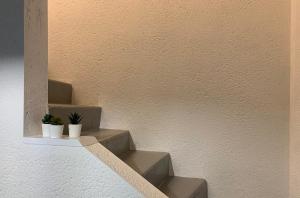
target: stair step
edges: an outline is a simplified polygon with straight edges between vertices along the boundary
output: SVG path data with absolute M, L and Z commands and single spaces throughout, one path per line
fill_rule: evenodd
M 202 179 L 192 178 L 179 177 L 173 176 L 169 176 L 161 185 L 159 188 L 164 194 L 171 198 L 206 198 L 208 197 L 207 192 L 207 185 L 206 181 Z
M 82 132 L 83 130 L 82 135 L 86 135 L 84 131 L 95 131 L 99 130 L 100 126 L 101 114 L 101 107 L 91 106 L 72 105 L 62 104 L 50 104 L 48 105 L 49 109 L 49 112 L 53 115 L 61 118 L 65 124 L 64 132 L 67 134 L 68 132 L 68 122 L 69 124 L 68 116 L 72 113 L 76 112 L 82 115 L 83 116 L 82 125 L 83 125 Z
M 113 153 L 118 156 L 129 151 L 130 149 L 131 143 L 131 139 L 129 131 L 123 130 L 103 129 L 99 129 L 98 131 L 94 131 L 86 132 L 89 136 L 93 136 L 105 147 Z
M 162 152 L 140 151 L 130 151 L 120 156 L 122 160 L 147 180 L 155 186 L 159 186 L 164 179 L 169 175 L 169 169 L 171 161 L 170 160 L 170 156 L 168 153 Z
M 72 85 L 67 83 L 57 81 L 53 80 L 48 80 L 48 99 L 49 103 L 56 104 L 71 104 L 72 102 Z

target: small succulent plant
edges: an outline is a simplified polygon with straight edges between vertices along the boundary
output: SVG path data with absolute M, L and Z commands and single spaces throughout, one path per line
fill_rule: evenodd
M 62 120 L 60 119 L 62 118 L 56 117 L 52 117 L 50 124 L 55 125 L 63 125 L 64 124 Z
M 42 123 L 45 124 L 50 124 L 51 123 L 51 119 L 54 117 L 50 114 L 45 114 L 42 120 Z
M 70 125 L 71 124 L 76 125 L 80 124 L 81 120 L 82 122 L 83 117 L 79 114 L 75 112 L 76 113 L 71 113 L 69 116 Z

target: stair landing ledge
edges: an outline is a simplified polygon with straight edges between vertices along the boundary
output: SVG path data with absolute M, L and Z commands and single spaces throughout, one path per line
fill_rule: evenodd
M 68 136 L 64 136 L 61 138 L 48 138 L 42 136 L 42 135 L 39 135 L 35 136 L 24 137 L 22 142 L 26 144 L 39 145 L 44 145 L 57 146 L 76 147 L 84 147 L 93 145 L 98 143 L 98 141 L 95 137 L 89 136 L 82 136 L 79 138 L 69 138 Z

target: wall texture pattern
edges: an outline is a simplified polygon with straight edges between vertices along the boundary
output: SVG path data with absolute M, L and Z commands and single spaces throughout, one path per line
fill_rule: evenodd
M 83 148 L 52 146 L 25 145 L 23 142 L 24 100 L 24 60 L 23 56 L 24 38 L 24 18 L 23 13 L 24 5 L 24 1 L 16 0 L 1 0 L 0 6 L 0 90 L 0 161 L 0 197 L 19 198 L 34 198 L 41 197 L 45 198 L 64 197 L 84 198 L 99 197 L 111 198 L 130 197 L 139 198 L 143 196 L 133 188 L 123 179 L 95 157 L 90 152 Z M 35 83 L 32 87 L 28 86 L 28 90 L 31 94 L 30 97 L 34 97 L 33 93 L 40 93 L 44 91 L 44 85 L 47 84 L 47 65 L 41 64 L 38 75 L 29 74 L 31 78 L 30 81 Z M 47 95 L 42 94 L 35 97 L 35 105 L 39 106 L 46 105 L 43 101 L 47 101 Z M 43 13 L 33 11 L 31 17 L 35 17 L 36 21 Z M 44 109 L 36 110 L 34 107 L 27 110 L 41 114 Z M 29 0 L 33 2 L 37 3 L 41 0 Z M 25 67 L 29 71 L 32 67 Z M 29 25 L 36 25 L 34 22 Z M 36 57 L 35 61 L 41 57 Z M 30 43 L 34 45 L 37 43 Z
M 300 146 L 300 101 L 300 36 L 299 38 L 300 30 L 300 2 L 296 0 L 292 0 L 291 11 L 291 56 L 291 84 L 290 88 L 291 94 L 291 101 L 290 110 L 291 114 L 290 118 L 290 198 L 300 198 Z
M 135 0 L 123 1 L 117 0 L 113 1 L 79 0 L 68 1 L 50 0 L 49 5 L 49 78 L 71 82 L 75 89 L 74 102 L 78 104 L 88 104 L 99 105 L 103 107 L 102 127 L 130 129 L 138 149 L 166 151 L 171 153 L 173 159 L 175 173 L 181 176 L 202 177 L 208 180 L 210 198 L 236 198 L 247 197 L 284 198 L 288 197 L 288 171 L 289 89 L 289 24 L 290 6 L 289 1 L 282 0 L 270 1 L 242 0 L 222 1 L 198 0 L 184 1 L 139 1 Z

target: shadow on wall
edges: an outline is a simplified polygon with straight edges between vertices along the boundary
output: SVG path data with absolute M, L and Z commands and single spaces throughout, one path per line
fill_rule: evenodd
M 23 115 L 24 81 L 24 63 L 23 59 L 24 55 L 24 27 L 23 23 L 24 13 L 24 2 L 17 0 L 6 0 L 0 2 L 0 76 L 0 87 L 1 91 L 0 96 L 0 107 L 1 111 L 0 120 L 0 138 L 3 142 L 8 140 L 16 141 L 16 138 L 22 137 L 23 127 Z M 13 131 L 20 131 L 20 133 L 13 133 Z M 10 136 L 6 133 L 11 131 Z
M 1 28 L 0 35 L 0 61 L 4 59 L 10 59 L 16 57 L 23 57 L 24 47 L 23 36 L 24 34 L 23 21 L 19 20 L 19 18 L 24 16 L 24 3 L 22 3 L 18 0 L 7 0 L 1 1 L 0 10 L 0 30 Z M 5 66 L 1 65 L 2 69 Z M 9 18 L 9 20 L 6 19 Z

